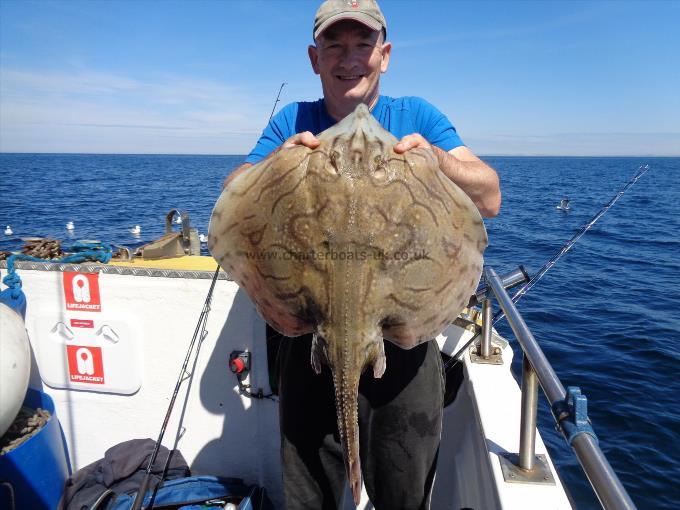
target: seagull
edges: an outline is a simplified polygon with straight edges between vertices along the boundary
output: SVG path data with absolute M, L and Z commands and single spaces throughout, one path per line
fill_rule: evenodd
M 129 229 L 129 232 L 133 234 L 137 235 L 141 233 L 141 227 L 138 225 L 136 225 L 136 226 Z
M 570 206 L 569 205 L 570 200 L 567 196 L 561 200 L 559 205 L 555 208 L 559 210 L 565 211 L 565 212 L 570 210 Z
M 207 236 L 204 234 L 200 234 L 199 237 L 200 242 L 204 244 L 208 242 L 208 236 Z
M 5 231 L 4 230 L 5 235 L 9 235 L 8 236 L 13 234 L 13 230 L 12 230 L 10 225 L 7 225 Z
M 68 221 L 66 225 L 66 229 L 70 231 L 74 230 L 74 225 L 73 221 Z

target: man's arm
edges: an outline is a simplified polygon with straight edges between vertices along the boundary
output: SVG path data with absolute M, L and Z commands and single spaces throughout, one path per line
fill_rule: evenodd
M 420 134 L 412 134 L 404 137 L 395 146 L 394 151 L 400 154 L 417 147 L 432 149 L 439 159 L 440 168 L 444 174 L 462 189 L 471 199 L 484 217 L 493 217 L 497 215 L 500 209 L 501 199 L 499 180 L 495 171 L 476 156 L 466 146 L 459 146 L 447 152 L 435 146 L 430 145 Z
M 301 145 L 314 149 L 321 143 L 309 130 L 304 132 L 298 133 L 289 138 L 280 146 L 269 154 L 266 159 L 270 157 L 277 152 L 283 149 L 286 149 Z M 223 188 L 226 188 L 235 178 L 254 165 L 251 163 L 243 163 L 230 174 L 224 181 Z

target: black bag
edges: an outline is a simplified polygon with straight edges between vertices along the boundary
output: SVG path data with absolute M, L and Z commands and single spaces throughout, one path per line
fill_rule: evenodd
M 59 509 L 67 510 L 88 510 L 98 507 L 105 500 L 109 500 L 112 496 L 132 490 L 138 490 L 144 477 L 146 468 L 155 446 L 155 441 L 148 439 L 134 439 L 113 446 L 105 452 L 104 458 L 80 469 L 67 480 Z M 152 476 L 149 487 L 153 489 L 161 479 L 162 472 L 169 455 L 170 459 L 166 480 L 191 476 L 189 467 L 179 451 L 175 450 L 171 452 L 166 448 L 161 446 L 151 472 Z

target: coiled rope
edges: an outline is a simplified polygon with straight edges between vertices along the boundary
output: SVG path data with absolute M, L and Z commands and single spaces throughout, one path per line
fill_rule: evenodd
M 77 242 L 67 251 L 68 255 L 62 257 L 48 258 L 41 258 L 26 254 L 13 254 L 7 258 L 7 268 L 8 274 L 4 277 L 2 281 L 8 288 L 0 292 L 0 301 L 15 309 L 19 313 L 25 317 L 26 299 L 23 293 L 21 279 L 16 270 L 15 263 L 18 261 L 25 261 L 78 264 L 87 261 L 92 261 L 104 263 L 108 263 L 111 259 L 112 255 L 112 247 L 106 244 L 100 243 Z

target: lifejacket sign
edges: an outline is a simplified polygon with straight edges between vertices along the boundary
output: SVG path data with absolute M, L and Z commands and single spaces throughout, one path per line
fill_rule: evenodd
M 98 280 L 99 273 L 91 273 L 63 272 L 63 279 L 64 291 L 67 310 L 71 310 L 101 312 L 101 304 Z
M 69 378 L 71 382 L 75 382 L 95 384 L 104 384 L 104 371 L 103 366 L 102 351 L 100 347 L 75 345 L 67 345 L 67 354 L 69 374 Z

